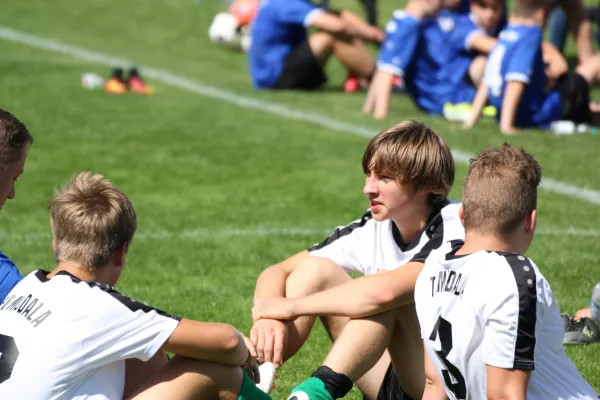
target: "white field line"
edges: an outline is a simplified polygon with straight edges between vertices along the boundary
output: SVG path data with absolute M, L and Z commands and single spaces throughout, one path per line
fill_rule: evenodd
M 286 228 L 264 227 L 256 227 L 254 228 L 235 228 L 197 229 L 178 231 L 143 231 L 136 234 L 133 240 L 163 240 L 167 241 L 174 240 L 187 240 L 192 241 L 205 239 L 226 237 L 230 238 L 251 237 L 310 237 L 317 236 L 317 240 L 325 237 L 333 230 L 329 229 L 307 228 Z M 537 229 L 536 235 L 547 236 L 588 237 L 600 237 L 600 230 L 584 229 L 571 227 L 567 228 L 553 228 Z M 50 240 L 51 236 L 51 232 L 11 233 L 7 231 L 0 231 L 0 239 L 23 241 L 43 241 Z
M 257 110 L 275 115 L 286 119 L 302 121 L 322 126 L 339 132 L 367 137 L 371 137 L 376 133 L 375 129 L 365 126 L 350 124 L 323 116 L 316 113 L 297 111 L 287 107 L 205 84 L 201 82 L 173 74 L 168 71 L 145 66 L 141 66 L 144 76 L 171 86 L 176 87 L 206 97 L 212 98 L 244 108 Z M 108 66 L 120 65 L 124 67 L 135 64 L 130 61 L 61 42 L 18 31 L 8 27 L 0 26 L 0 39 L 6 40 L 69 56 L 75 59 Z M 586 201 L 593 204 L 600 205 L 600 191 L 590 188 L 577 186 L 545 177 L 540 186 L 545 190 L 569 197 Z M 454 149 L 453 154 L 457 163 L 467 164 L 471 156 L 464 152 Z

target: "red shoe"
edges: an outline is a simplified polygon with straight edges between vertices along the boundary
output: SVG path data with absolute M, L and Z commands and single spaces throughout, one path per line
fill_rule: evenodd
M 348 75 L 348 76 L 344 84 L 344 91 L 347 93 L 353 93 L 359 90 L 360 88 L 360 83 L 358 77 L 353 75 Z
M 136 68 L 132 68 L 129 72 L 129 76 L 127 81 L 127 85 L 131 91 L 138 94 L 147 95 L 153 93 L 153 89 L 148 85 L 147 85 L 139 74 Z

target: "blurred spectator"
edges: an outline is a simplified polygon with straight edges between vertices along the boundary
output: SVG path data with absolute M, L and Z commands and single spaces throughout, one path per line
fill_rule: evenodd
M 547 25 L 547 29 L 549 33 L 549 41 L 562 52 L 564 48 L 567 32 L 567 27 L 571 30 L 576 44 L 579 63 L 583 63 L 593 56 L 593 30 L 591 18 L 598 14 L 597 8 L 586 10 L 583 5 L 582 0 L 552 0 L 553 8 L 550 14 Z

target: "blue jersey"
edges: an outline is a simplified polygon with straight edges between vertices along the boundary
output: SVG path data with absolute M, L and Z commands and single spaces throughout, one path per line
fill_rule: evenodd
M 434 114 L 442 113 L 444 103 L 471 102 L 476 90 L 463 79 L 448 79 L 448 71 L 445 67 L 447 63 L 455 57 L 456 52 L 447 45 L 444 30 L 449 26 L 444 19 L 428 19 L 422 21 L 403 11 L 396 11 L 392 19 L 386 27 L 386 38 L 381 48 L 377 64 L 379 69 L 385 70 L 404 77 L 407 91 L 419 108 Z
M 23 276 L 19 272 L 16 266 L 10 259 L 0 252 L 0 302 L 2 302 L 15 285 L 23 279 Z
M 314 18 L 323 11 L 307 0 L 265 0 L 261 4 L 251 27 L 251 45 L 248 52 L 250 73 L 255 88 L 268 88 L 274 86 L 283 71 L 285 59 L 296 47 L 307 40 L 307 28 L 311 25 Z
M 445 35 L 448 46 L 448 60 L 442 64 L 441 76 L 440 79 L 445 82 L 449 82 L 454 87 L 461 88 L 468 79 L 468 74 L 469 68 L 475 56 L 475 52 L 471 51 L 471 43 L 474 37 L 487 34 L 475 23 L 474 17 L 470 14 L 459 14 L 448 14 L 448 17 Z
M 490 54 L 486 68 L 484 82 L 488 88 L 490 104 L 501 110 L 507 81 L 516 81 L 523 82 L 526 86 L 516 113 L 514 125 L 518 127 L 532 127 L 547 128 L 552 121 L 559 120 L 562 116 L 561 98 L 558 91 L 547 91 L 545 69 L 541 49 L 543 34 L 542 28 L 536 26 L 510 25 L 500 34 L 498 43 Z

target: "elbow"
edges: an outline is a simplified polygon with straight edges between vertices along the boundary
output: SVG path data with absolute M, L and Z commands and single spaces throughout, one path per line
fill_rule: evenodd
M 236 366 L 243 365 L 247 361 L 248 357 L 248 350 L 243 339 L 241 334 L 237 330 L 231 326 L 227 326 L 227 331 L 223 332 L 222 341 L 222 349 L 227 355 L 228 353 L 229 364 Z

